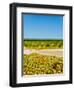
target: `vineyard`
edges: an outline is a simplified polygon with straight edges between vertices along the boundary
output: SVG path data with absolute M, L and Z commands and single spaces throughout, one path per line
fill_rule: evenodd
M 23 43 L 24 50 L 23 59 L 23 75 L 32 75 L 47 74 L 62 74 L 63 72 L 63 40 L 24 40 Z
M 52 49 L 53 48 L 54 49 L 63 48 L 63 40 L 24 40 L 23 45 L 24 46 L 29 49 Z
M 29 55 L 24 55 L 23 64 L 23 75 L 29 75 L 42 74 L 55 74 L 60 73 L 58 74 L 63 73 L 63 57 L 50 56 L 37 54 L 35 53 L 33 53 Z

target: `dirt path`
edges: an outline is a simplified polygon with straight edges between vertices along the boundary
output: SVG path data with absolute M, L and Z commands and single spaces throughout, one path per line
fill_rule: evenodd
M 37 50 L 33 49 L 29 50 L 31 49 L 25 49 L 24 47 L 24 52 L 22 53 L 27 54 L 36 53 L 45 55 L 56 56 L 62 57 L 63 55 L 63 49 L 47 49 Z

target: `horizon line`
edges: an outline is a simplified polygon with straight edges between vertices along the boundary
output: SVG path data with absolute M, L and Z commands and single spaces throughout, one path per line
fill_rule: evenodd
M 28 38 L 24 39 L 25 40 L 64 40 L 62 39 L 26 39 Z

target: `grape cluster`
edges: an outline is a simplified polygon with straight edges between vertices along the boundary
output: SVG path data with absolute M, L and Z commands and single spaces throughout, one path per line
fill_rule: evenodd
M 24 55 L 23 64 L 23 75 L 29 75 L 42 74 L 58 74 L 63 73 L 63 57 L 59 57 L 53 56 L 43 55 L 35 53 L 33 53 L 29 55 Z

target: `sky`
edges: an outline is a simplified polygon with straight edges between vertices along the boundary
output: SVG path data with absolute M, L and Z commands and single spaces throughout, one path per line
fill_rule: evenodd
M 23 29 L 24 39 L 63 39 L 63 16 L 59 15 L 46 15 L 32 14 L 24 14 L 22 15 L 23 21 Z

